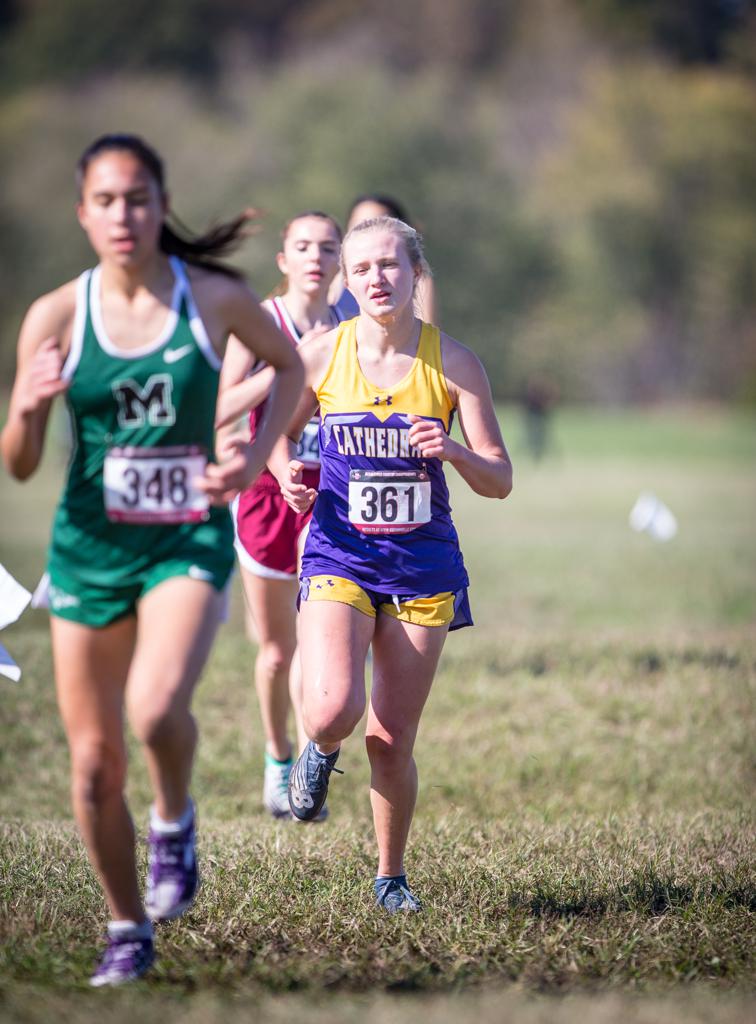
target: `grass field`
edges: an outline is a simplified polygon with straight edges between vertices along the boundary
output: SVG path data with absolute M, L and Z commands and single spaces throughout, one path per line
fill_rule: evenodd
M 70 820 L 65 743 L 55 709 L 46 618 L 30 611 L 1 638 L 25 669 L 21 683 L 0 682 L 0 1017 L 37 1023 L 61 1016 L 78 1021 L 210 1021 L 417 1022 L 475 1024 L 506 1020 L 592 1024 L 614 1021 L 692 1023 L 754 1020 L 756 699 L 756 417 L 710 409 L 604 413 L 564 410 L 559 417 L 552 456 L 535 466 L 520 449 L 521 427 L 513 410 L 501 416 L 516 468 L 514 493 L 506 503 L 486 502 L 452 481 L 453 503 L 471 578 L 476 628 L 450 636 L 416 749 L 422 787 L 407 865 L 426 911 L 414 920 L 376 916 L 370 900 L 374 860 L 364 747 L 358 735 L 345 745 L 326 826 L 300 826 L 270 822 L 260 807 L 262 743 L 250 682 L 253 653 L 244 636 L 238 591 L 195 701 L 202 732 L 194 789 L 200 811 L 203 889 L 191 913 L 158 933 L 160 960 L 152 979 L 125 992 L 93 993 L 85 985 L 106 921 L 102 900 Z M 43 567 L 46 534 L 63 458 L 53 444 L 41 474 L 23 487 L 3 478 L 0 493 L 0 561 L 30 589 Z M 677 538 L 663 546 L 627 528 L 628 511 L 641 490 L 654 490 L 671 506 L 681 524 Z M 128 790 L 142 837 L 150 798 L 146 776 L 135 748 Z

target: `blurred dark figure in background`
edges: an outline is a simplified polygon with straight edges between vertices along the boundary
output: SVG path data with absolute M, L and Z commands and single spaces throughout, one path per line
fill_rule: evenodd
M 548 377 L 541 375 L 533 375 L 527 379 L 522 393 L 521 402 L 523 411 L 525 446 L 535 461 L 540 461 L 552 446 L 550 434 L 551 429 L 550 424 L 553 410 L 559 397 L 556 386 Z

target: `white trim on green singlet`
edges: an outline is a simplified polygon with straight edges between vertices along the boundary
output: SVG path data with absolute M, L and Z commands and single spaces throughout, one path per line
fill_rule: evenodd
M 222 360 L 214 348 L 210 339 L 195 302 L 185 265 L 177 258 L 172 256 L 170 260 L 175 276 L 181 284 L 183 294 L 186 300 L 189 317 L 189 327 L 201 352 L 212 369 L 220 371 Z
M 171 265 L 174 275 L 174 284 L 171 301 L 171 307 L 161 331 L 156 339 L 138 348 L 125 350 L 118 347 L 108 337 L 103 321 L 101 299 L 101 265 L 96 266 L 92 272 L 90 292 L 90 312 L 94 334 L 99 346 L 110 356 L 124 360 L 135 360 L 152 354 L 164 346 L 174 334 L 178 323 L 183 288 L 180 276 L 176 274 L 172 260 Z
M 82 352 L 87 315 L 87 296 L 88 284 L 92 271 L 88 270 L 82 273 L 77 280 L 76 290 L 75 313 L 69 350 L 61 372 L 61 378 L 68 381 L 72 379 L 80 361 Z

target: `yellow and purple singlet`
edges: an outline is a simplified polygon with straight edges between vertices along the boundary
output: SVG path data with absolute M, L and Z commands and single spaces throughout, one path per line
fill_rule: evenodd
M 448 491 L 440 459 L 422 457 L 409 443 L 410 413 L 438 421 L 446 432 L 450 431 L 454 412 L 442 368 L 439 328 L 423 323 L 415 359 L 407 375 L 391 388 L 376 387 L 362 374 L 357 355 L 356 330 L 358 319 L 344 322 L 339 329 L 330 364 L 319 388 L 321 473 L 319 490 L 302 561 L 302 578 L 330 573 L 381 593 L 412 596 L 462 591 L 469 583 L 451 514 Z

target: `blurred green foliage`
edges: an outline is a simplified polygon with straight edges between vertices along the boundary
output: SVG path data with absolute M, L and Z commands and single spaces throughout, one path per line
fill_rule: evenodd
M 252 204 L 262 210 L 261 231 L 238 258 L 261 293 L 274 284 L 278 228 L 298 209 L 321 207 L 342 217 L 353 195 L 375 189 L 397 194 L 423 230 L 438 286 L 442 325 L 481 354 L 499 397 L 516 397 L 529 376 L 549 377 L 563 398 L 620 401 L 699 397 L 756 400 L 756 150 L 752 7 L 744 0 L 703 0 L 689 5 L 611 0 L 514 0 L 506 5 L 477 0 L 386 0 L 380 9 L 344 0 L 166 0 L 106 5 L 90 0 L 54 4 L 0 1 L 0 89 L 0 257 L 0 371 L 6 380 L 12 371 L 14 339 L 24 308 L 36 295 L 73 276 L 93 259 L 74 219 L 73 167 L 82 148 L 103 131 L 130 130 L 144 135 L 166 158 L 172 196 L 180 217 L 197 228 Z

